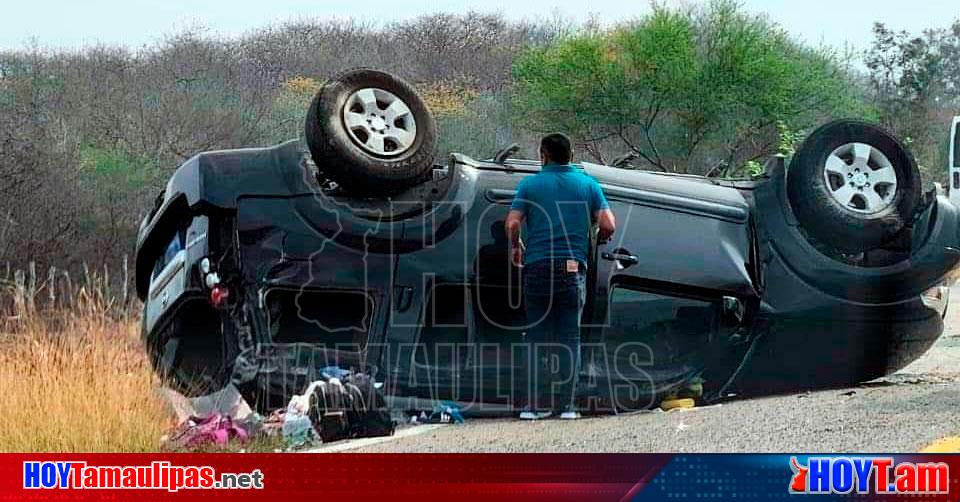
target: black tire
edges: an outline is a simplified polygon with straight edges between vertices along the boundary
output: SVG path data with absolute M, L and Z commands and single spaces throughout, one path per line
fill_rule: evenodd
M 895 137 L 876 125 L 856 120 L 842 120 L 829 123 L 819 128 L 808 137 L 793 157 L 787 175 L 787 188 L 790 204 L 797 219 L 807 234 L 818 241 L 841 251 L 856 253 L 875 249 L 894 238 L 909 221 L 921 196 L 921 181 L 916 161 L 908 150 Z M 888 159 L 896 174 L 896 189 L 888 206 L 870 215 L 842 206 L 830 193 L 837 188 L 829 185 L 824 173 L 828 157 L 839 147 L 852 143 L 862 143 L 873 147 Z
M 312 157 L 319 170 L 350 193 L 365 196 L 380 196 L 398 193 L 426 179 L 432 167 L 437 138 L 435 121 L 425 104 L 411 85 L 390 74 L 370 69 L 355 69 L 340 74 L 326 82 L 313 99 L 306 118 L 305 137 Z M 415 140 L 401 153 L 377 155 L 360 146 L 355 134 L 349 133 L 343 118 L 343 111 L 348 101 L 357 91 L 368 88 L 383 90 L 394 95 L 408 107 L 416 126 Z M 378 100 L 377 107 L 382 109 Z

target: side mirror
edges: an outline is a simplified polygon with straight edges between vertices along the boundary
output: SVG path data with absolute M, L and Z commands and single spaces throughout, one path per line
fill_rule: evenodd
M 516 143 L 513 143 L 507 147 L 497 151 L 494 156 L 493 162 L 500 165 L 504 165 L 508 159 L 516 153 L 520 149 L 520 145 Z
M 776 169 L 783 170 L 785 165 L 786 157 L 781 154 L 777 154 L 768 158 L 765 162 L 763 166 L 763 176 L 769 176 Z

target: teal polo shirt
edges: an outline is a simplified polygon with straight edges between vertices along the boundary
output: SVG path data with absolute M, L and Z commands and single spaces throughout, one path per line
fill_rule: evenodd
M 524 263 L 530 264 L 549 259 L 576 259 L 586 266 L 589 249 L 590 233 L 594 214 L 598 211 L 609 207 L 600 185 L 580 167 L 572 164 L 546 164 L 538 174 L 523 179 L 519 184 L 510 209 L 524 213 L 526 229 L 524 240 L 526 247 Z

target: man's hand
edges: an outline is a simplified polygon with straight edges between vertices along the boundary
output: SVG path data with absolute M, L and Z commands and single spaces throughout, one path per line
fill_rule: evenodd
M 511 261 L 514 266 L 518 268 L 523 268 L 524 246 L 521 240 L 518 245 L 512 246 L 511 253 Z
M 599 241 L 602 243 L 608 242 L 615 232 L 616 228 L 615 218 L 611 209 L 604 209 L 597 212 L 596 217 L 599 228 Z
M 510 247 L 511 263 L 517 267 L 522 267 L 523 261 L 524 245 L 520 237 L 520 230 L 524 217 L 523 212 L 516 210 L 510 210 L 505 221 L 505 229 Z

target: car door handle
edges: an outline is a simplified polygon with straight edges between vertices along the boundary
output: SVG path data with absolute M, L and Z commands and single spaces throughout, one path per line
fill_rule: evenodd
M 491 202 L 501 204 L 508 204 L 512 202 L 516 194 L 516 190 L 498 189 L 490 189 L 485 192 L 486 199 Z
M 394 309 L 398 312 L 404 312 L 408 310 L 412 304 L 413 294 L 413 288 L 404 286 L 395 286 L 394 293 Z
M 604 252 L 600 255 L 603 259 L 611 261 L 616 261 L 625 266 L 630 265 L 638 264 L 640 260 L 637 256 L 629 254 L 621 253 L 616 253 Z

